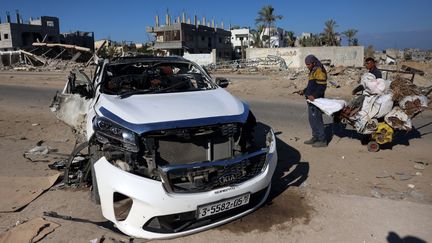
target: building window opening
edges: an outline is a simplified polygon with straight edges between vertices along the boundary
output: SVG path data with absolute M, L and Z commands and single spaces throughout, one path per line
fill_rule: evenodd
M 4 34 L 4 39 L 9 39 L 9 34 Z
M 49 27 L 54 27 L 54 21 L 46 21 L 46 25 Z

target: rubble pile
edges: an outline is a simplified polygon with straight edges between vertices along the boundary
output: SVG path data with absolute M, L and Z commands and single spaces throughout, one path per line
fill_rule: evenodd
M 18 71 L 50 71 L 61 70 L 85 67 L 93 58 L 93 51 L 88 48 L 78 46 L 55 43 L 33 43 L 34 49 L 30 51 L 20 50 L 16 51 L 2 52 L 0 53 L 1 59 L 0 63 L 3 70 L 12 69 Z

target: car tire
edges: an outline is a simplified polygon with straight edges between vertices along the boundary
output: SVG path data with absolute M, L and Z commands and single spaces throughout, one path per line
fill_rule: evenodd
M 94 166 L 95 162 L 99 160 L 101 154 L 100 151 L 96 145 L 90 145 L 89 148 L 90 162 L 89 160 L 91 171 L 91 178 L 92 182 L 91 193 L 90 197 L 92 202 L 98 205 L 100 205 L 100 198 L 99 193 Z

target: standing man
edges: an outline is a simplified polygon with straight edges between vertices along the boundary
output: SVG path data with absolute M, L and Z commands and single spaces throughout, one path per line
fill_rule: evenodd
M 307 87 L 303 90 L 299 91 L 298 93 L 305 96 L 308 101 L 313 101 L 317 98 L 324 98 L 325 91 L 327 84 L 327 74 L 325 69 L 319 60 L 313 55 L 308 55 L 305 59 L 305 64 L 309 70 L 308 81 Z M 320 110 L 314 105 L 308 102 L 308 117 L 310 125 L 312 132 L 312 138 L 303 143 L 311 145 L 314 147 L 327 147 L 327 142 L 325 136 L 323 119 L 321 110 Z
M 377 69 L 375 60 L 371 57 L 369 57 L 365 59 L 365 65 L 369 72 L 370 73 L 374 74 L 376 78 L 382 78 L 382 74 L 380 70 Z

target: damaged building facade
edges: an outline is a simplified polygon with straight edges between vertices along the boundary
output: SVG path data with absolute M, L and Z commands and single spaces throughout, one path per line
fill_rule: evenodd
M 167 55 L 178 55 L 182 56 L 185 53 L 197 54 L 202 53 L 211 53 L 213 49 L 215 49 L 217 58 L 226 60 L 231 59 L 232 51 L 232 46 L 230 41 L 231 33 L 223 28 L 223 23 L 221 24 L 221 28 L 218 28 L 214 21 L 206 22 L 206 18 L 204 16 L 200 22 L 195 14 L 192 24 L 190 17 L 186 19 L 186 15 L 184 12 L 181 18 L 177 17 L 174 21 L 171 20 L 171 16 L 166 14 L 165 25 L 159 25 L 159 15 L 155 16 L 155 27 L 147 27 L 146 31 L 155 35 L 155 42 L 153 46 L 153 50 L 163 52 Z
M 16 13 L 16 22 L 12 22 L 10 13 L 6 12 L 6 22 L 2 24 L 0 18 L 0 51 L 11 51 L 23 49 L 32 49 L 32 44 L 36 42 L 53 43 L 57 43 L 73 45 L 94 49 L 94 33 L 90 32 L 78 31 L 66 33 L 60 33 L 59 18 L 50 16 L 42 16 L 36 19 L 30 18 L 28 22 L 24 22 L 22 17 L 17 10 Z
M 27 49 L 32 47 L 32 43 L 39 41 L 42 42 L 47 42 L 54 43 L 60 41 L 60 35 L 59 20 L 57 17 L 43 16 L 39 18 L 35 19 L 30 19 L 28 23 L 24 23 L 24 22 L 18 11 L 16 13 L 16 22 L 14 23 L 11 22 L 11 17 L 8 11 L 6 14 L 6 22 L 0 24 L 0 51 L 10 51 L 22 49 Z
M 0 66 L 9 66 L 18 63 L 24 63 L 34 65 L 42 65 L 46 64 L 45 58 L 62 59 L 77 61 L 86 61 L 94 50 L 94 33 L 90 32 L 78 31 L 66 33 L 60 33 L 60 29 L 59 18 L 50 16 L 42 16 L 35 19 L 31 18 L 25 22 L 17 10 L 16 12 L 16 21 L 12 22 L 10 13 L 6 12 L 6 20 L 3 24 L 0 17 Z

